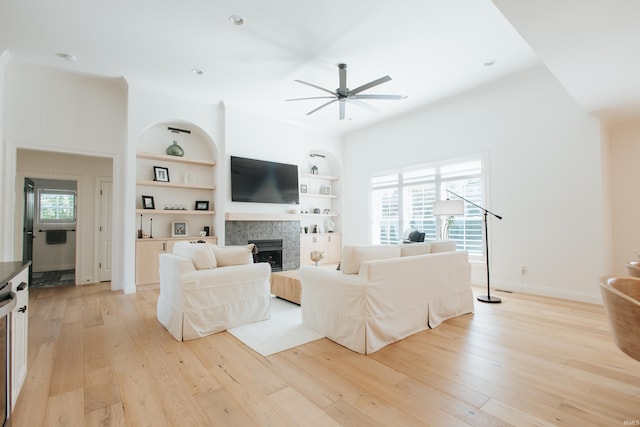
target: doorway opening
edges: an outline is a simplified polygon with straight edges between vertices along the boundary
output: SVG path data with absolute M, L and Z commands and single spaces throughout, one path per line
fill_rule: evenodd
M 77 181 L 49 179 L 25 178 L 24 230 L 23 237 L 23 261 L 32 261 L 31 270 L 31 287 L 43 287 L 75 285 L 76 235 L 77 213 Z

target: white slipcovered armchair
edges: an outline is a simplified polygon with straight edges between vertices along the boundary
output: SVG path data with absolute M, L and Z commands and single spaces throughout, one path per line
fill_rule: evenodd
M 160 323 L 166 327 L 173 337 L 179 341 L 198 338 L 238 326 L 270 318 L 270 277 L 271 269 L 268 263 L 253 263 L 252 250 L 253 245 L 233 247 L 222 247 L 201 243 L 185 242 L 175 243 L 173 253 L 160 254 L 160 292 L 157 305 L 157 317 Z

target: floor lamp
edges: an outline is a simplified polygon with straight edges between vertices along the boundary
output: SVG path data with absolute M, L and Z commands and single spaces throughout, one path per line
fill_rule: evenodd
M 491 296 L 490 291 L 490 275 L 489 254 L 488 231 L 488 226 L 487 217 L 489 213 L 498 219 L 502 220 L 502 217 L 489 211 L 486 209 L 472 202 L 453 192 L 449 190 L 445 190 L 449 193 L 478 208 L 482 210 L 484 215 L 484 226 L 485 238 L 486 258 L 487 280 L 487 295 L 478 296 L 477 299 L 482 302 L 491 303 L 501 303 L 501 299 L 499 297 Z
M 442 220 L 446 222 L 441 227 L 441 239 L 449 239 L 449 227 L 448 223 L 449 217 L 460 215 L 464 215 L 464 204 L 463 200 L 451 200 L 441 200 L 434 202 L 433 207 L 433 216 L 441 216 L 446 217 Z

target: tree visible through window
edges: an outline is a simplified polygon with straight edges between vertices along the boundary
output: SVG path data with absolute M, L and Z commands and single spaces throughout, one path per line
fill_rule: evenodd
M 441 222 L 448 219 L 433 216 L 433 205 L 436 200 L 456 199 L 445 190 L 449 190 L 479 205 L 483 205 L 483 184 L 482 163 L 480 159 L 465 159 L 415 167 L 394 173 L 372 177 L 371 182 L 372 220 L 372 243 L 389 244 L 397 244 L 402 237 L 403 230 L 414 229 L 424 232 L 426 241 L 437 239 Z M 470 204 L 465 202 L 465 216 L 450 218 L 449 237 L 456 241 L 458 250 L 467 250 L 472 255 L 483 256 L 482 211 Z
M 40 189 L 38 193 L 38 221 L 41 223 L 75 223 L 76 219 L 76 191 Z

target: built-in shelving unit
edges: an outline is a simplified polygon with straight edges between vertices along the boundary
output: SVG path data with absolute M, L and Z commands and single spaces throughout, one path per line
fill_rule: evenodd
M 142 237 L 136 238 L 136 285 L 142 285 L 158 283 L 158 254 L 172 251 L 173 244 L 179 241 L 205 241 L 211 243 L 217 243 L 213 225 L 216 213 L 214 203 L 214 193 L 216 189 L 214 169 L 216 162 L 205 134 L 201 130 L 183 132 L 179 134 L 167 132 L 169 124 L 160 123 L 151 127 L 141 136 L 139 144 L 141 150 L 136 153 L 136 228 L 142 231 Z M 184 152 L 184 156 L 166 155 L 165 150 L 172 139 L 178 140 Z M 157 168 L 166 168 L 166 180 L 159 181 L 155 179 Z M 206 203 L 207 210 L 196 209 L 196 204 Z M 178 226 L 187 231 L 186 235 L 177 235 Z M 145 210 L 145 206 L 153 208 Z
M 213 183 L 213 178 L 212 174 L 205 174 L 204 177 L 210 181 L 205 183 L 181 182 L 171 181 L 167 182 L 144 179 L 138 179 L 136 182 L 138 189 L 139 197 L 142 193 L 144 189 L 140 187 L 149 187 L 157 191 L 151 196 L 161 198 L 165 200 L 172 200 L 181 193 L 179 190 L 194 190 L 193 197 L 205 200 L 213 199 L 212 193 L 217 188 Z M 186 165 L 189 174 L 193 170 L 193 166 L 210 170 L 217 164 L 214 160 L 208 160 L 196 159 L 143 152 L 137 152 L 137 158 L 143 160 L 150 160 L 167 165 L 175 164 L 180 165 Z M 178 217 L 187 215 L 190 216 L 215 216 L 215 210 L 175 209 L 144 209 L 136 208 L 136 214 L 145 215 L 170 215 Z M 165 237 L 167 232 L 158 234 Z M 164 190 L 159 194 L 156 189 Z
M 211 160 L 193 159 L 162 154 L 157 154 L 145 152 L 137 152 L 137 158 L 140 159 L 154 160 L 188 164 L 204 166 L 213 167 L 216 165 L 216 161 Z
M 331 175 L 325 175 L 313 174 L 304 173 L 300 174 L 300 178 L 315 179 L 331 181 L 336 181 L 340 178 L 339 177 Z
M 316 225 L 320 230 L 324 230 L 329 219 L 337 217 L 338 215 L 335 210 L 334 201 L 340 197 L 335 192 L 336 188 L 335 183 L 340 177 L 333 175 L 327 175 L 304 173 L 300 173 L 300 180 L 301 187 L 300 198 L 300 212 L 299 216 L 302 227 L 307 226 L 308 230 Z M 320 213 L 313 213 L 319 208 Z
M 155 181 L 145 180 L 136 181 L 138 186 L 149 186 L 171 188 L 193 189 L 204 190 L 208 190 L 212 191 L 217 188 L 213 185 L 198 185 L 185 183 L 167 182 Z

